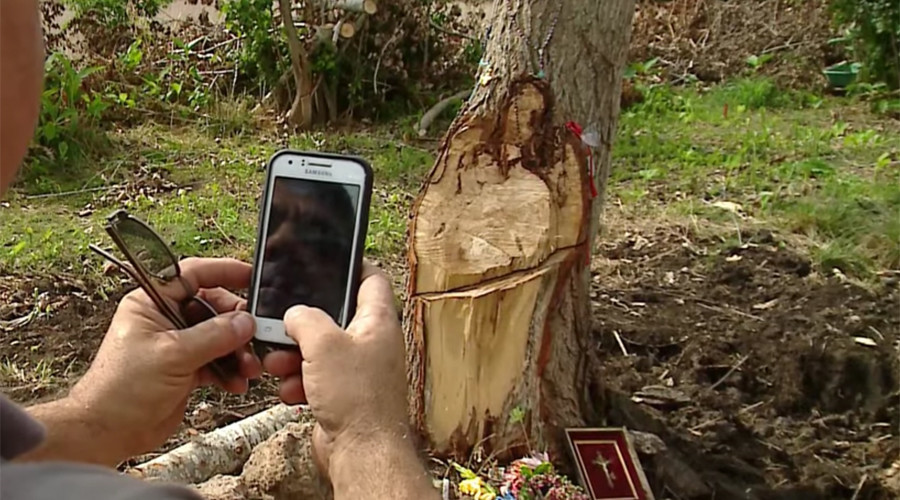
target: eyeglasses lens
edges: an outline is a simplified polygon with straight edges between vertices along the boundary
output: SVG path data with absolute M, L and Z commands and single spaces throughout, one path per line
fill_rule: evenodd
M 176 263 L 166 245 L 162 240 L 148 228 L 137 222 L 126 219 L 118 223 L 117 230 L 124 243 L 137 261 L 143 266 L 145 270 L 161 280 L 166 281 L 173 279 L 177 274 Z

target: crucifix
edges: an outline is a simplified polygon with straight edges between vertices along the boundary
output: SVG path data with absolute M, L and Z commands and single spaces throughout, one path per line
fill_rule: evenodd
M 612 462 L 607 459 L 602 453 L 603 452 L 598 452 L 597 455 L 593 461 L 594 464 L 603 469 L 604 474 L 607 482 L 610 488 L 614 488 L 615 474 L 608 469 Z

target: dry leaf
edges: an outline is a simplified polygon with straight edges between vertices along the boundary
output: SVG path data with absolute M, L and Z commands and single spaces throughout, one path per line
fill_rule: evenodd
M 736 214 L 740 214 L 743 210 L 742 206 L 736 203 L 725 201 L 718 201 L 711 204 L 713 206 Z
M 733 255 L 726 258 L 726 262 L 737 262 L 743 259 L 741 255 Z

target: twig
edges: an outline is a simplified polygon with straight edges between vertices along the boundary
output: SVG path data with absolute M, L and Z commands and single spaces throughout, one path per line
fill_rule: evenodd
M 710 392 L 714 390 L 721 384 L 733 373 L 750 357 L 746 355 L 738 360 L 724 375 L 709 388 Z
M 96 187 L 92 188 L 54 193 L 49 193 L 25 196 L 25 199 L 41 199 L 67 196 L 107 190 L 111 190 L 117 188 L 125 187 L 127 184 L 116 184 L 118 185 Z
M 767 402 L 765 401 L 760 401 L 758 402 L 743 408 L 742 409 L 738 411 L 738 415 L 748 412 L 752 410 L 761 406 Z
M 870 325 L 867 327 L 873 332 L 882 340 L 884 340 L 885 337 L 884 336 L 879 330 L 874 327 Z
M 235 241 L 224 231 L 218 223 L 215 218 L 211 218 L 211 220 L 213 224 L 216 228 L 222 235 L 230 245 L 234 246 L 235 245 Z
M 710 310 L 722 313 L 731 313 L 760 321 L 764 319 L 758 316 L 746 313 L 736 309 L 727 309 L 716 306 L 705 304 L 698 301 L 697 304 L 700 307 Z
M 618 331 L 614 330 L 613 329 L 613 334 L 624 356 L 628 357 L 630 355 L 625 346 Z
M 857 500 L 862 489 L 868 478 L 868 474 L 863 474 L 863 475 L 860 480 L 851 499 L 852 500 Z
M 377 78 L 380 67 L 384 56 L 386 51 L 399 35 L 400 31 L 396 31 L 391 37 L 385 44 L 382 49 L 379 55 L 373 75 L 373 89 L 375 94 L 378 95 L 378 82 Z
M 450 30 L 439 25 L 432 20 L 429 23 L 431 27 L 442 33 L 452 36 L 467 39 L 473 41 L 478 41 L 476 38 L 470 35 Z
M 803 42 L 798 42 L 788 41 L 787 43 L 777 46 L 765 49 L 761 51 L 761 55 L 763 55 L 780 51 L 790 49 L 797 46 L 803 45 Z

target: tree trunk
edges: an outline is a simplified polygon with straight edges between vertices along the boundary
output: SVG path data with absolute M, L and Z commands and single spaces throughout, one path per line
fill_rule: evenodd
M 610 149 L 617 123 L 622 76 L 629 42 L 635 0 L 495 0 L 487 25 L 492 27 L 473 95 L 445 136 L 438 158 L 413 207 L 410 229 L 408 299 L 405 310 L 412 419 L 436 454 L 464 459 L 474 448 L 500 456 L 522 452 L 525 447 L 562 453 L 563 428 L 582 424 L 594 405 L 586 393 L 586 354 L 590 348 L 589 257 L 599 218 L 610 161 Z
M 313 94 L 311 71 L 306 52 L 301 43 L 295 26 L 294 26 L 290 0 L 279 0 L 278 4 L 290 54 L 292 72 L 295 83 L 295 95 L 288 116 L 288 120 L 293 126 L 301 128 L 309 128 L 313 122 L 313 105 L 312 92 Z

